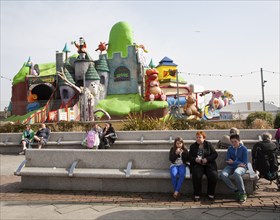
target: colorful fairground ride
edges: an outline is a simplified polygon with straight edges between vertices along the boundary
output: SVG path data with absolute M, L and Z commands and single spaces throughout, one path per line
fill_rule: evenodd
M 30 58 L 13 78 L 11 105 L 11 109 L 12 116 L 7 119 L 7 121 L 15 121 L 25 123 L 54 122 L 63 120 L 66 121 L 92 121 L 96 119 L 114 119 L 123 118 L 133 112 L 142 112 L 157 117 L 163 117 L 167 111 L 168 105 L 157 81 L 157 72 L 146 75 L 146 70 L 152 69 L 146 63 L 145 53 L 148 52 L 143 45 L 134 42 L 132 29 L 128 23 L 124 22 L 118 22 L 111 28 L 108 43 L 100 42 L 95 51 L 99 53 L 98 60 L 93 60 L 90 55 L 85 39 L 82 37 L 77 41 L 70 42 L 76 47 L 77 53 L 69 57 L 70 50 L 66 42 L 62 52 L 56 51 L 56 63 L 40 64 L 34 64 Z
M 184 117 L 188 119 L 210 119 L 215 117 L 215 111 L 219 109 L 220 105 L 216 107 L 216 99 L 220 100 L 222 96 L 213 96 L 213 101 L 204 107 L 204 95 L 214 91 L 204 91 L 200 86 L 189 85 L 179 73 L 176 65 L 170 58 L 164 57 L 156 67 L 152 60 L 147 65 L 146 56 L 147 51 L 144 45 L 134 43 L 133 32 L 129 24 L 125 22 L 118 22 L 111 29 L 108 42 L 100 42 L 94 52 L 99 52 L 98 60 L 93 60 L 89 52 L 84 38 L 80 37 L 78 41 L 70 42 L 78 52 L 70 56 L 70 50 L 66 42 L 62 52 L 56 51 L 56 63 L 34 64 L 30 57 L 13 79 L 11 105 L 11 116 L 5 120 L 26 123 L 33 123 L 67 121 L 87 121 L 115 119 L 123 119 L 132 113 L 142 113 L 151 117 L 162 118 L 169 113 L 176 118 Z M 233 97 L 224 93 L 223 96 L 228 98 Z

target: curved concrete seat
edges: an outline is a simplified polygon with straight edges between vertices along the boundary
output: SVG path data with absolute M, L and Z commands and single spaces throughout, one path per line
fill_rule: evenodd
M 125 150 L 116 149 L 110 150 L 53 149 L 52 149 L 27 149 L 26 154 L 26 158 L 15 172 L 15 175 L 21 176 L 21 187 L 31 189 L 48 189 L 71 190 L 86 190 L 109 191 L 138 192 L 172 192 L 171 181 L 169 170 L 170 165 L 169 158 L 169 149 Z M 255 190 L 256 180 L 257 177 L 249 162 L 249 170 L 243 177 L 246 189 L 249 194 Z M 217 164 L 219 172 L 226 166 L 225 162 L 226 150 L 219 149 L 218 152 Z M 186 181 L 188 187 L 183 190 L 183 192 L 192 193 L 192 184 L 190 171 L 188 165 L 186 168 Z M 224 185 L 223 181 L 218 181 L 217 189 L 217 193 L 229 193 L 229 191 Z M 251 160 L 251 152 L 249 149 L 249 160 Z M 205 176 L 202 181 L 207 182 Z

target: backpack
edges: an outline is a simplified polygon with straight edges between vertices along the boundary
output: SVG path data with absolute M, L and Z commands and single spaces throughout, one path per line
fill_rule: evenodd
M 99 143 L 100 143 L 100 139 L 99 138 L 98 133 L 92 130 L 90 130 L 87 134 L 86 141 L 88 149 L 89 148 L 98 147 Z
M 260 177 L 262 177 L 270 181 L 277 179 L 278 164 L 277 157 L 277 148 L 273 150 L 263 151 L 261 146 L 258 146 L 255 153 L 255 166 L 256 170 L 258 170 L 260 174 Z

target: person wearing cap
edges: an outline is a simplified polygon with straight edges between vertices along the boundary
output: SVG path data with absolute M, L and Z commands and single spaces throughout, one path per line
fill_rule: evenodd
M 233 127 L 229 130 L 229 135 L 223 135 L 221 139 L 218 142 L 216 146 L 217 149 L 226 149 L 231 145 L 230 136 L 230 135 L 234 134 L 238 134 L 239 136 L 240 132 L 237 128 Z M 242 142 L 241 140 L 241 144 L 243 144 Z

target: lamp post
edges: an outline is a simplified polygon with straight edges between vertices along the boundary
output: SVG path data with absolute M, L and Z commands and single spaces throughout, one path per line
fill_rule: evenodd
M 263 111 L 265 111 L 265 100 L 264 89 L 265 83 L 268 81 L 264 80 L 263 79 L 263 70 L 264 69 L 260 68 L 261 76 L 261 80 L 262 94 L 262 100 L 261 101 L 263 105 Z

